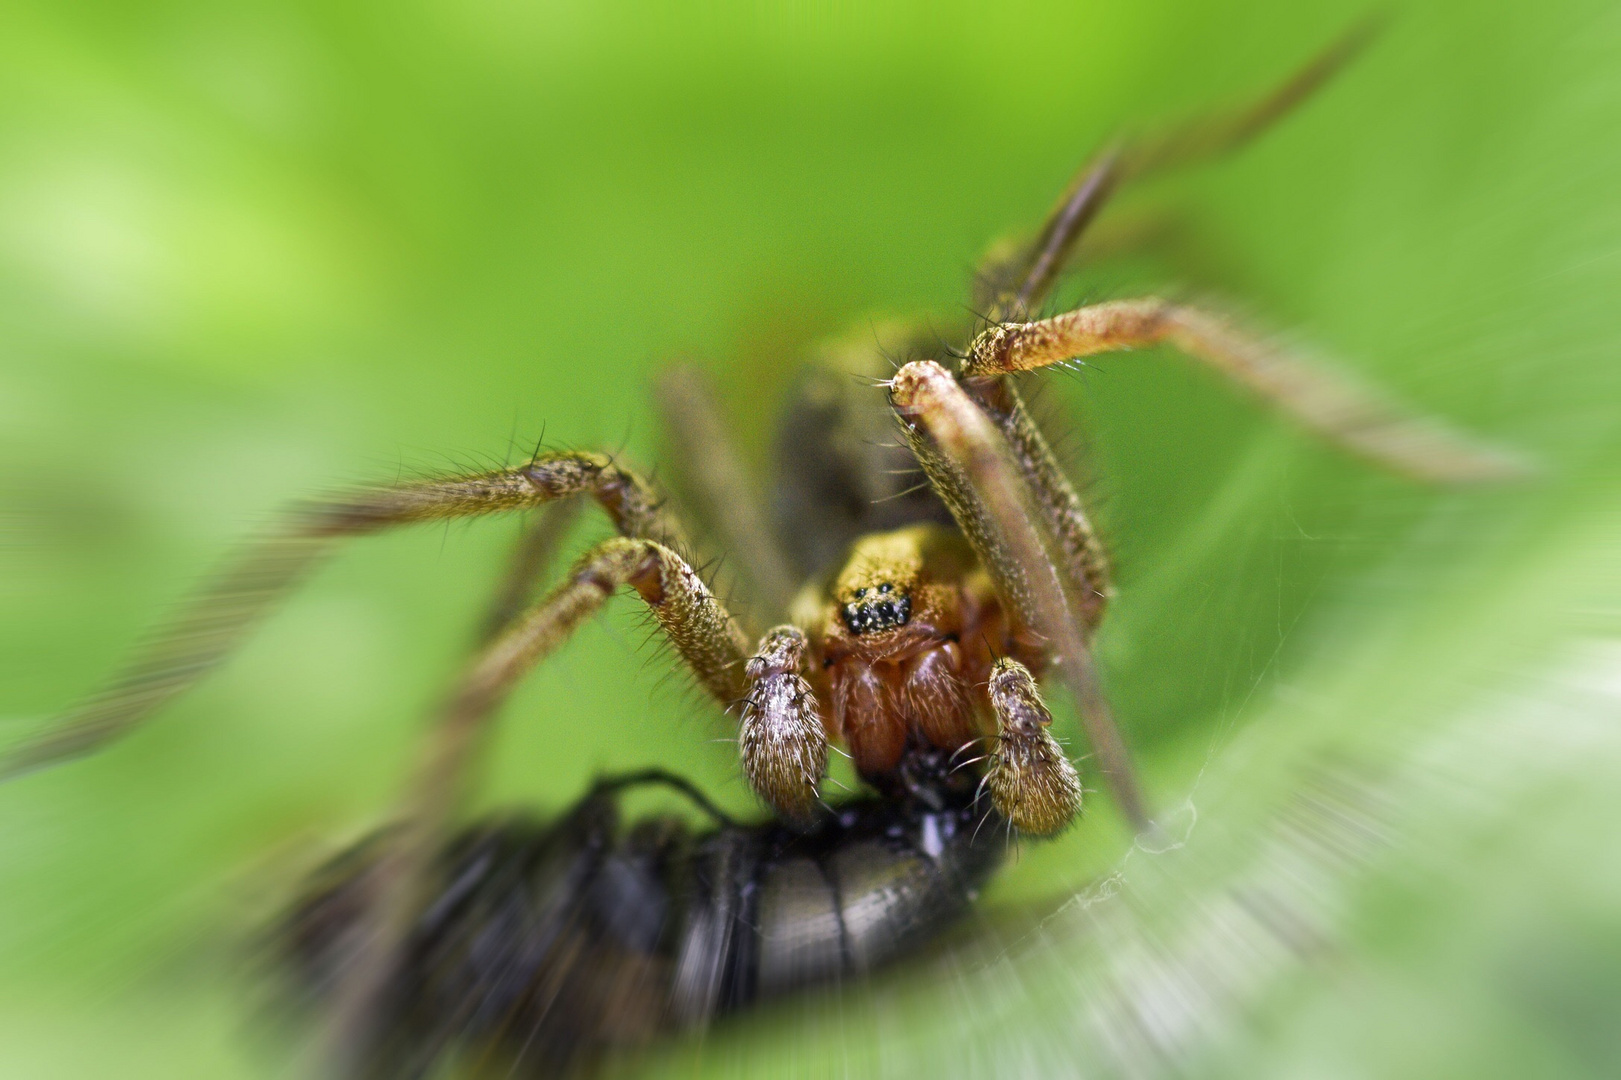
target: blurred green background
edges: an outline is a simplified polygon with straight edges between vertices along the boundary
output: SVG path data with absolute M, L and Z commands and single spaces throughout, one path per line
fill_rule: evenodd
M 943 961 L 950 976 L 883 980 L 859 999 L 778 1008 L 642 1064 L 669 1073 L 1358 1076 L 1600 1075 L 1621 1069 L 1621 863 L 1610 827 L 1621 811 L 1620 478 L 1621 9 L 1604 2 L 1405 4 L 1367 56 L 1241 157 L 1154 185 L 1122 208 L 1172 213 L 1170 241 L 1084 273 L 1066 295 L 1096 297 L 1177 286 L 1218 291 L 1422 404 L 1537 459 L 1537 481 L 1497 491 L 1424 491 L 1322 450 L 1167 353 L 1113 357 L 1048 382 L 1119 564 L 1120 595 L 1101 642 L 1109 686 L 1179 848 L 1134 852 L 1101 794 L 1082 828 L 1025 851 L 980 907 L 985 934 L 1076 898 L 1040 927 Z M 457 3 L 7 3 L 0 17 L 0 734 L 7 739 L 85 692 L 230 544 L 312 489 L 519 458 L 536 439 L 659 459 L 647 384 L 673 358 L 708 366 L 757 462 L 798 355 L 820 337 L 889 313 L 961 320 L 971 266 L 993 237 L 1032 224 L 1096 141 L 1129 122 L 1185 114 L 1267 87 L 1365 12 L 1359 2 L 565 5 L 468 0 Z M 241 972 L 242 943 L 308 859 L 379 821 L 399 787 L 427 706 L 458 664 L 515 523 L 495 521 L 368 540 L 327 569 L 224 672 L 107 753 L 0 788 L 0 1076 L 224 1077 L 273 1071 Z M 509 707 L 480 801 L 558 807 L 603 769 L 666 763 L 746 809 L 723 723 L 681 687 L 624 603 L 529 681 Z

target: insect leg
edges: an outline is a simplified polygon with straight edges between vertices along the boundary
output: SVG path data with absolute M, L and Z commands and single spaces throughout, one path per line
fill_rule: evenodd
M 1098 682 L 1086 640 L 1084 598 L 1077 595 L 1077 583 L 1061 570 L 1063 553 L 1051 554 L 1041 524 L 1044 518 L 995 424 L 940 365 L 924 360 L 903 366 L 890 383 L 890 398 L 911 449 L 964 532 L 1014 616 L 1045 638 L 1061 677 L 1075 697 L 1090 742 L 1121 811 L 1138 831 L 1152 825 L 1127 753 Z
M 1022 832 L 1038 836 L 1056 833 L 1073 821 L 1081 809 L 1081 787 L 1078 775 L 1049 730 L 1052 718 L 1028 669 L 1014 660 L 1005 658 L 995 663 L 989 682 L 989 693 L 999 727 L 996 746 L 986 773 L 986 785 L 998 812 Z
M 1347 374 L 1284 351 L 1204 310 L 1153 298 L 1098 303 L 1041 321 L 994 325 L 975 338 L 961 369 L 968 385 L 1009 372 L 1033 370 L 1092 355 L 1167 343 L 1231 379 L 1329 442 L 1403 474 L 1433 482 L 1466 482 L 1508 478 L 1524 470 L 1523 465 L 1502 451 L 1481 444 L 1439 422 L 1417 414 Z
M 523 466 L 486 473 L 437 478 L 353 491 L 294 506 L 278 527 L 247 543 L 133 654 L 120 673 L 103 690 L 53 720 L 0 757 L 0 780 L 93 750 L 134 727 L 224 661 L 279 602 L 344 541 L 397 526 L 529 509 L 576 495 L 589 495 L 606 511 L 622 535 L 655 539 L 677 550 L 685 550 L 685 535 L 650 485 L 603 454 L 569 452 L 541 455 Z
M 605 775 L 594 782 L 585 799 L 616 796 L 627 789 L 648 786 L 663 786 L 679 793 L 718 825 L 728 827 L 739 827 L 737 820 L 720 808 L 691 781 L 680 775 L 659 767 L 651 767 L 630 772 Z
M 794 593 L 794 582 L 785 557 L 766 518 L 761 500 L 730 437 L 711 386 L 700 370 L 682 365 L 668 370 L 659 380 L 655 399 L 674 450 L 686 467 L 677 471 L 699 514 L 723 554 L 736 562 L 750 587 L 748 593 L 760 606 L 764 626 L 784 616 Z

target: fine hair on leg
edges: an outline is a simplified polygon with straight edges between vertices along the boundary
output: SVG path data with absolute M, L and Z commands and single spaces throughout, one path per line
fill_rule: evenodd
M 1375 14 L 1356 23 L 1299 69 L 1261 96 L 1222 111 L 1210 112 L 1165 128 L 1115 140 L 1082 165 L 1033 240 L 1018 256 L 995 261 L 978 275 L 989 295 L 982 297 L 981 310 L 989 309 L 992 322 L 1025 317 L 1039 306 L 1061 274 L 1079 240 L 1122 185 L 1224 155 L 1239 148 L 1280 121 L 1325 84 L 1374 38 L 1385 20 Z
M 1076 770 L 1050 732 L 1051 717 L 1030 671 L 1014 659 L 1004 658 L 995 663 L 987 686 L 999 729 L 985 775 L 985 785 L 999 813 L 1023 833 L 1038 836 L 1051 836 L 1068 826 L 1080 814 L 1082 789 Z
M 245 544 L 136 649 L 121 671 L 103 689 L 53 719 L 0 756 L 0 779 L 16 776 L 96 749 L 135 727 L 232 655 L 275 606 L 346 540 L 405 525 L 472 518 L 536 508 L 578 495 L 588 495 L 606 512 L 621 535 L 656 540 L 679 553 L 687 551 L 686 534 L 649 483 L 605 455 L 580 451 L 542 454 L 522 466 L 488 472 L 428 479 L 356 490 L 295 505 L 278 525 Z
M 1008 318 L 1022 318 L 1045 299 L 1084 234 L 1123 183 L 1230 153 L 1283 118 L 1343 68 L 1376 34 L 1383 20 L 1373 16 L 1357 23 L 1270 92 L 1225 111 L 1209 113 L 1165 129 L 1115 141 L 1096 154 L 1076 175 L 1024 253 L 1002 261 L 979 275 L 988 293 L 980 299 L 994 328 Z M 998 426 L 1059 547 L 1066 574 L 1079 585 L 1079 615 L 1088 634 L 1100 623 L 1112 591 L 1108 559 L 1078 495 L 1014 386 L 996 372 L 973 371 L 973 351 L 962 370 L 966 392 Z
M 744 592 L 758 610 L 749 613 L 767 626 L 784 616 L 795 591 L 795 581 L 769 522 L 761 496 L 746 469 L 718 403 L 713 386 L 702 371 L 686 364 L 666 370 L 656 384 L 655 401 L 678 467 L 671 471 L 681 480 L 676 493 L 687 496 L 696 522 L 745 581 Z
M 469 778 L 470 768 L 493 716 L 522 677 L 559 648 L 623 586 L 637 591 L 698 681 L 712 695 L 729 706 L 744 694 L 745 643 L 740 630 L 692 567 L 680 555 L 656 541 L 619 537 L 599 543 L 579 560 L 566 580 L 477 651 L 441 706 L 412 779 L 405 789 L 397 825 L 390 833 L 367 882 L 366 899 L 372 930 L 343 983 L 328 1021 L 327 1058 L 341 1068 L 364 1059 L 376 1037 L 377 1003 L 394 972 L 400 945 L 422 903 L 426 874 Z
M 900 368 L 890 385 L 890 398 L 907 441 L 936 491 L 947 504 L 1014 617 L 1044 637 L 1061 679 L 1075 697 L 1085 731 L 1116 802 L 1138 832 L 1152 825 L 1124 744 L 1100 688 L 1086 639 L 1084 584 L 1065 571 L 1068 564 L 1042 526 L 1044 518 L 995 424 L 970 398 L 946 370 L 932 361 L 917 361 Z
M 740 720 L 740 748 L 744 771 L 750 785 L 777 813 L 793 821 L 808 821 L 819 797 L 819 786 L 826 773 L 828 749 L 824 725 L 817 708 L 815 696 L 804 670 L 810 646 L 803 631 L 790 624 L 768 631 L 746 669 L 747 689 Z
M 1421 416 L 1345 372 L 1293 355 L 1235 326 L 1229 320 L 1199 308 L 1153 297 L 1100 303 L 1034 322 L 997 324 L 985 330 L 973 342 L 961 367 L 966 382 L 1052 366 L 1092 355 L 1168 344 L 1224 376 L 1325 440 L 1399 473 L 1430 482 L 1463 482 L 1505 479 L 1523 472 L 1523 464 L 1502 451 L 1486 446 L 1433 418 Z
M 493 639 L 529 606 L 538 583 L 550 567 L 563 541 L 578 518 L 583 505 L 579 497 L 569 497 L 549 504 L 527 516 L 494 595 L 479 625 L 477 639 L 480 643 Z

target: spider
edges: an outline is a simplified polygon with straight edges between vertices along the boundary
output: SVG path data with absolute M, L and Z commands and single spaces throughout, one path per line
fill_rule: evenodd
M 698 684 L 738 720 L 742 769 L 752 790 L 781 818 L 805 822 L 817 807 L 830 743 L 846 747 L 861 778 L 882 792 L 896 786 L 910 747 L 977 752 L 994 805 L 1021 832 L 1044 836 L 1065 827 L 1080 809 L 1078 774 L 1053 739 L 1038 683 L 1050 671 L 1074 694 L 1098 765 L 1127 818 L 1140 829 L 1149 823 L 1145 804 L 1094 675 L 1089 646 L 1111 596 L 1108 559 L 1077 494 L 1009 377 L 1109 352 L 1166 344 L 1223 374 L 1328 441 L 1400 472 L 1440 483 L 1498 478 L 1516 470 L 1512 458 L 1409 411 L 1353 379 L 1281 351 L 1211 310 L 1152 297 L 1096 303 L 1046 318 L 1026 318 L 1042 303 L 1086 229 L 1122 183 L 1236 148 L 1289 111 L 1357 52 L 1373 30 L 1358 26 L 1267 95 L 1232 111 L 1104 148 L 1081 168 L 1030 245 L 986 265 L 979 276 L 984 325 L 948 366 L 932 359 L 908 361 L 881 383 L 905 446 L 858 446 L 884 402 L 813 385 L 787 413 L 774 532 L 745 494 L 721 424 L 697 379 L 677 371 L 663 385 L 664 416 L 695 467 L 688 481 L 709 511 L 709 529 L 763 592 L 753 609 L 790 616 L 754 645 L 693 565 L 691 535 L 666 500 L 640 472 L 602 452 L 545 452 L 514 468 L 361 489 L 294 507 L 279 527 L 247 544 L 171 623 L 157 631 L 110 685 L 10 752 L 0 767 L 9 776 L 93 749 L 133 727 L 224 660 L 272 604 L 343 541 L 404 525 L 540 509 L 489 620 L 492 631 L 443 709 L 442 744 L 465 744 L 523 674 L 546 658 L 623 586 L 637 592 Z M 585 553 L 563 584 L 525 611 L 530 576 L 582 497 L 595 501 L 620 534 Z M 923 471 L 927 490 L 900 493 L 884 474 L 894 464 Z
M 917 760 L 947 755 L 976 773 L 997 814 L 1017 833 L 1044 837 L 1066 828 L 1081 811 L 1081 778 L 1054 736 L 1040 685 L 1048 677 L 1073 695 L 1102 779 L 1134 829 L 1150 829 L 1152 819 L 1094 671 L 1090 648 L 1111 596 L 1109 561 L 1078 494 L 1022 399 L 1012 377 L 1103 353 L 1165 344 L 1234 380 L 1263 402 L 1335 445 L 1416 478 L 1444 482 L 1492 479 L 1514 472 L 1514 460 L 1402 407 L 1360 382 L 1290 354 L 1211 309 L 1154 297 L 1108 301 L 1035 318 L 1082 235 L 1122 184 L 1236 148 L 1293 108 L 1359 49 L 1370 28 L 1345 35 L 1271 93 L 1221 115 L 1107 146 L 1083 165 L 1031 242 L 990 258 L 979 278 L 983 327 L 948 359 L 910 359 L 861 395 L 813 378 L 786 415 L 774 516 L 749 502 L 721 423 L 697 379 L 677 372 L 663 386 L 664 411 L 692 466 L 685 476 L 720 548 L 737 557 L 756 595 L 750 609 L 773 622 L 751 634 L 695 568 L 693 534 L 655 486 L 626 462 L 599 452 L 546 452 L 512 468 L 363 488 L 295 506 L 275 529 L 249 543 L 105 688 L 10 754 L 0 767 L 11 775 L 93 749 L 140 723 L 224 660 L 280 597 L 344 541 L 405 525 L 533 511 L 530 529 L 489 618 L 487 635 L 443 704 L 411 792 L 391 891 L 396 927 L 454 804 L 472 747 L 518 679 L 557 650 L 621 588 L 636 593 L 699 686 L 737 722 L 742 775 L 782 824 L 814 829 L 831 747 L 844 747 L 862 781 L 891 801 L 919 795 L 909 775 Z M 598 505 L 619 533 L 585 552 L 558 586 L 530 604 L 532 579 L 563 526 L 585 499 Z M 926 486 L 906 493 L 890 472 L 920 469 Z M 886 425 L 902 437 L 892 446 L 865 436 Z

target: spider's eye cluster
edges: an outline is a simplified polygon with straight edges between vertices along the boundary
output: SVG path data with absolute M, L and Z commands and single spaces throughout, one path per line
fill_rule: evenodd
M 884 583 L 874 588 L 860 588 L 855 591 L 853 600 L 842 607 L 841 616 L 847 628 L 854 634 L 860 634 L 886 630 L 905 625 L 909 619 L 911 611 L 911 597 L 896 591 L 890 583 Z

